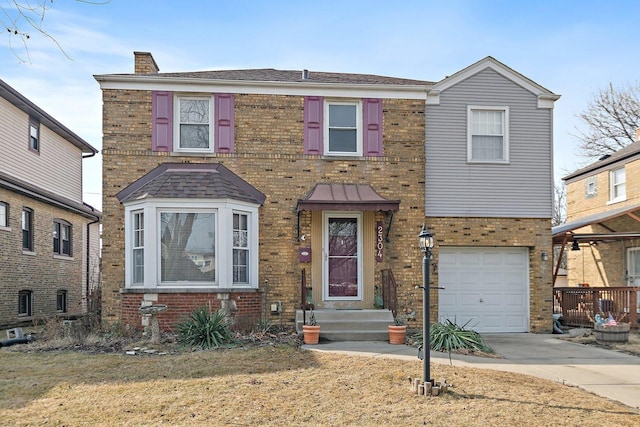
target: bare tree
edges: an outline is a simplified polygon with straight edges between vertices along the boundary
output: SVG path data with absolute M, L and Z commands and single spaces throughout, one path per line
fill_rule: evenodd
M 67 58 L 70 58 L 55 38 L 47 31 L 43 25 L 46 16 L 46 12 L 51 8 L 54 2 L 53 0 L 0 0 L 0 27 L 5 33 L 8 38 L 9 43 L 9 47 L 19 61 L 26 62 L 30 62 L 28 44 L 31 37 L 30 33 L 35 32 L 51 40 Z M 81 3 L 98 4 L 105 4 L 110 2 L 110 0 L 74 0 Z
M 566 189 L 564 184 L 554 184 L 554 192 L 552 226 L 556 226 L 562 224 L 566 221 Z
M 635 131 L 640 125 L 640 82 L 636 82 L 634 86 L 630 84 L 616 89 L 611 82 L 606 89 L 602 89 L 595 93 L 586 110 L 577 116 L 587 125 L 587 131 L 579 131 L 577 137 L 580 141 L 580 154 L 588 158 L 596 158 L 616 151 L 635 141 Z

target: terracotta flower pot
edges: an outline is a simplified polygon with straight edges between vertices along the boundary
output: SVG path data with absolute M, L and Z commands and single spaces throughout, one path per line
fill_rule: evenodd
M 318 344 L 320 331 L 320 326 L 303 325 L 303 342 L 306 344 Z
M 397 326 L 395 325 L 389 325 L 388 328 L 389 336 L 389 340 L 390 344 L 404 344 L 406 335 L 406 325 Z

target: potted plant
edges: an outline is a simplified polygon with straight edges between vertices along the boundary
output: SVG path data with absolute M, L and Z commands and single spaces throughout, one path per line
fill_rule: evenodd
M 307 323 L 303 325 L 303 340 L 304 344 L 318 344 L 319 341 L 320 327 L 316 322 L 314 311 L 312 310 L 309 317 Z
M 601 312 L 596 314 L 594 317 L 594 334 L 597 342 L 609 344 L 614 343 L 625 343 L 629 341 L 630 324 L 620 322 L 625 315 L 624 313 L 618 315 L 616 320 L 611 312 L 607 314 Z
M 394 324 L 388 326 L 389 340 L 390 344 L 405 344 L 407 326 L 404 323 L 404 319 L 397 315 L 394 319 Z

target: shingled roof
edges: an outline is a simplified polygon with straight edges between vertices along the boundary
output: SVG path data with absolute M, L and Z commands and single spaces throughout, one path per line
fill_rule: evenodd
M 626 160 L 635 156 L 640 156 L 640 141 L 636 141 L 620 149 L 609 155 L 601 157 L 601 159 L 566 176 L 562 179 L 566 181 L 580 176 L 596 170 L 606 166 L 608 166 L 618 162 Z
M 301 70 L 280 70 L 269 68 L 257 69 L 225 70 L 186 72 L 138 74 L 138 76 L 197 79 L 237 81 L 271 82 L 312 83 L 349 84 L 359 84 L 400 85 L 429 85 L 433 83 L 428 81 L 399 78 L 366 74 L 339 73 Z M 302 74 L 306 75 L 305 79 Z
M 134 200 L 152 198 L 158 199 L 165 198 L 220 199 L 232 199 L 263 205 L 266 196 L 221 164 L 217 163 L 198 164 L 164 163 L 125 188 L 115 195 L 121 203 Z

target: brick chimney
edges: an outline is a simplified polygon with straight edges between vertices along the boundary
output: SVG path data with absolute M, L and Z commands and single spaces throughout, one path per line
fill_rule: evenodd
M 150 52 L 134 52 L 135 64 L 135 74 L 155 74 L 159 72 L 159 68 Z

